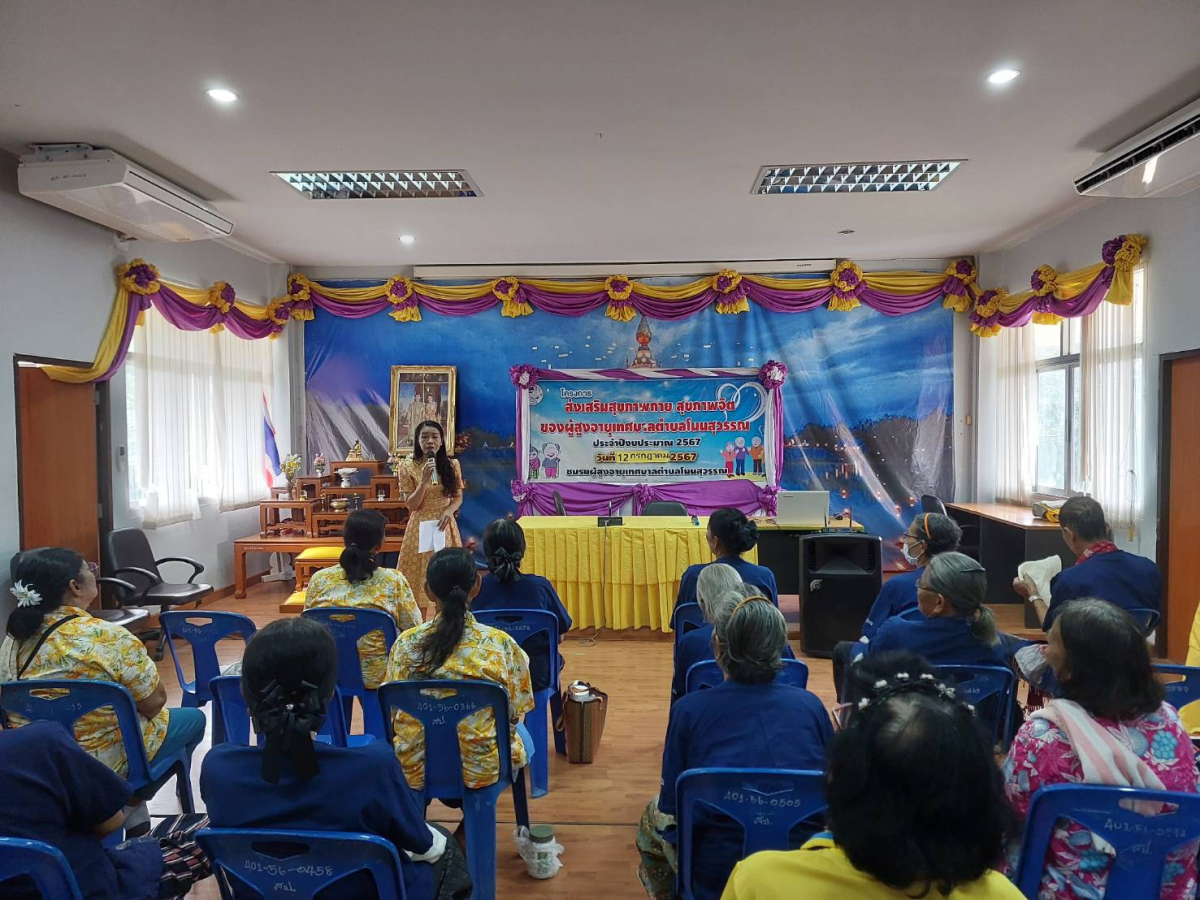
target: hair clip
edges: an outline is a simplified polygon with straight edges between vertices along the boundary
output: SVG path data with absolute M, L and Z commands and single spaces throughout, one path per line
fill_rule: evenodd
M 17 599 L 17 608 L 37 606 L 41 604 L 42 598 L 39 592 L 35 589 L 26 585 L 21 581 L 17 581 L 10 589 L 11 594 Z

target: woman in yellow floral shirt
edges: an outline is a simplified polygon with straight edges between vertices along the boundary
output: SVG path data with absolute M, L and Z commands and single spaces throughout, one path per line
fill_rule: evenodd
M 376 556 L 384 540 L 386 523 L 383 516 L 376 510 L 358 510 L 348 515 L 344 529 L 345 549 L 341 555 L 339 565 L 321 570 L 314 575 L 307 587 L 305 609 L 336 607 L 375 609 L 392 616 L 400 633 L 421 624 L 422 617 L 406 577 L 397 570 L 379 567 Z M 388 660 L 388 649 L 382 632 L 374 631 L 359 639 L 358 648 L 365 687 L 373 691 L 383 682 Z
M 499 684 L 507 693 L 512 764 L 517 769 L 528 763 L 527 745 L 532 752 L 532 741 L 519 719 L 534 707 L 527 654 L 506 632 L 479 624 L 468 610 L 470 601 L 479 590 L 479 576 L 471 553 L 460 548 L 446 548 L 433 555 L 425 575 L 425 592 L 438 609 L 437 615 L 430 621 L 402 634 L 393 646 L 387 671 L 387 682 L 430 679 L 485 680 Z M 494 717 L 488 708 L 460 722 L 459 737 L 465 786 L 478 789 L 494 784 L 499 776 Z M 410 787 L 417 790 L 424 788 L 424 738 L 420 723 L 401 712 L 394 713 L 394 746 Z

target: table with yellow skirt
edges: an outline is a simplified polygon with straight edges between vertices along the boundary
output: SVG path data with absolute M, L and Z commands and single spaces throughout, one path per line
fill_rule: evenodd
M 597 516 L 526 516 L 520 520 L 527 546 L 522 569 L 550 579 L 572 618 L 574 628 L 603 627 L 618 629 L 649 627 L 668 632 L 682 573 L 690 565 L 714 560 L 706 540 L 707 518 L 702 516 L 695 525 L 690 517 L 673 516 L 625 517 L 622 525 L 598 526 Z M 757 563 L 757 548 L 743 555 L 746 560 Z

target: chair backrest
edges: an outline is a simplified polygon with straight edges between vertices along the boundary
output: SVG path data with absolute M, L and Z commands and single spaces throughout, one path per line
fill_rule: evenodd
M 554 502 L 556 515 L 561 516 L 566 516 L 567 513 L 563 499 L 559 491 L 555 490 L 552 493 Z
M 383 633 L 386 647 L 390 650 L 397 637 L 397 629 L 393 617 L 379 610 L 344 607 L 315 609 L 305 609 L 301 615 L 321 622 L 330 630 L 337 646 L 338 658 L 338 687 L 349 695 L 360 696 L 365 689 L 357 646 L 358 639 L 376 630 Z
M 249 617 L 236 612 L 196 610 L 192 611 L 162 611 L 159 617 L 174 663 L 180 685 L 186 690 L 195 692 L 198 700 L 206 701 L 212 699 L 208 686 L 210 681 L 221 674 L 219 661 L 216 652 L 216 642 L 234 635 L 241 635 L 246 642 L 255 634 L 256 627 Z M 186 680 L 175 644 L 176 640 L 183 640 L 191 646 L 193 658 L 193 679 Z
M 65 856 L 56 848 L 43 842 L 17 838 L 0 837 L 0 883 L 22 875 L 29 877 L 42 897 L 57 900 L 82 900 L 80 891 Z
M 686 674 L 686 693 L 711 688 L 721 683 L 724 679 L 724 675 L 715 660 L 701 660 L 691 665 Z M 783 667 L 776 677 L 777 683 L 803 688 L 807 688 L 809 669 L 806 663 L 800 660 L 786 659 L 782 660 Z
M 644 506 L 641 513 L 642 516 L 688 516 L 689 512 L 682 502 L 674 501 L 651 501 Z
M 495 735 L 498 747 L 499 784 L 508 784 L 512 780 L 507 693 L 501 685 L 489 681 L 440 679 L 436 680 L 392 682 L 380 686 L 379 694 L 388 742 L 394 743 L 392 712 L 401 711 L 420 722 L 424 730 L 425 797 L 460 798 L 465 793 L 457 725 L 460 721 L 487 709 L 491 709 L 496 725 Z
M 689 631 L 702 627 L 706 624 L 703 612 L 698 602 L 691 602 L 678 605 L 675 609 L 671 624 L 675 631 L 675 644 Z
M 249 710 L 241 691 L 241 677 L 236 675 L 214 677 L 208 684 L 214 704 L 212 745 L 228 742 L 246 745 L 251 744 L 251 730 Z M 330 746 L 345 748 L 348 744 L 348 730 L 341 691 L 335 687 L 334 697 L 329 702 L 326 718 L 318 734 L 329 737 Z
M 302 900 L 313 897 L 330 885 L 356 872 L 367 872 L 373 880 L 379 900 L 405 900 L 400 858 L 391 842 L 376 835 L 349 833 L 208 828 L 198 831 L 195 838 L 211 860 L 224 896 L 252 896 L 263 898 L 285 896 Z M 233 890 L 225 893 L 226 885 Z
M 106 542 L 108 557 L 109 571 L 131 567 L 141 568 L 159 574 L 153 551 L 144 532 L 137 528 L 123 528 L 114 530 L 107 535 Z M 140 592 L 150 586 L 145 578 L 134 573 L 127 573 L 123 578 L 135 584 Z
M 1163 680 L 1167 700 L 1177 709 L 1181 709 L 1189 704 L 1200 700 L 1200 667 L 1196 667 L 1174 664 L 1154 664 L 1153 669 L 1160 674 L 1174 676 L 1182 676 L 1182 680 L 1174 681 Z
M 1126 611 L 1135 619 L 1144 635 L 1148 635 L 1155 630 L 1160 620 L 1160 613 L 1156 610 L 1149 608 L 1131 608 Z
M 482 624 L 504 631 L 516 640 L 530 657 L 531 680 L 536 683 L 543 684 L 557 691 L 559 670 L 556 650 L 559 642 L 559 622 L 554 614 L 544 610 L 505 609 L 472 611 L 476 620 Z M 528 646 L 536 635 L 544 635 L 547 646 L 552 652 L 535 656 Z
M 1016 884 L 1026 897 L 1037 897 L 1049 843 L 1057 822 L 1064 818 L 1074 821 L 1102 838 L 1114 848 L 1116 856 L 1108 873 L 1105 898 L 1158 897 L 1167 855 L 1200 837 L 1200 795 L 1096 785 L 1056 785 L 1038 790 L 1034 795 L 1028 812 Z
M 921 509 L 923 513 L 935 513 L 943 515 L 947 515 L 947 510 L 942 500 L 933 495 L 924 494 L 921 498 Z
M 702 802 L 737 820 L 745 834 L 741 858 L 762 850 L 784 850 L 789 848 L 789 834 L 794 826 L 823 812 L 828 806 L 824 796 L 824 774 L 818 771 L 763 769 L 704 768 L 685 771 L 678 777 L 675 788 L 678 831 L 678 857 L 681 894 L 686 899 L 694 895 L 692 874 L 696 805 Z
M 1007 749 L 1012 737 L 1013 711 L 1016 700 L 1016 678 L 1012 670 L 1003 666 L 942 665 L 935 667 L 936 674 L 955 688 L 958 698 L 976 707 L 977 714 L 992 728 L 993 742 Z
M 59 722 L 73 736 L 75 723 L 86 714 L 109 707 L 115 715 L 129 764 L 127 780 L 139 787 L 149 782 L 149 767 L 135 703 L 131 693 L 123 686 L 110 682 L 68 679 L 56 680 L 31 679 L 0 684 L 0 724 L 9 728 L 9 716 L 15 714 L 27 720 Z

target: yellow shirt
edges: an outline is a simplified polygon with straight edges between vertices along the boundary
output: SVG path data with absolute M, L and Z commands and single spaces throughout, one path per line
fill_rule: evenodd
M 350 583 L 342 566 L 338 565 L 320 570 L 312 577 L 307 588 L 305 609 L 337 607 L 375 609 L 388 614 L 395 622 L 399 633 L 419 625 L 423 618 L 407 580 L 398 570 L 378 567 L 369 579 L 358 583 Z M 388 651 L 382 631 L 374 631 L 363 636 L 357 643 L 365 687 L 373 690 L 383 683 L 387 665 Z
M 61 607 L 45 615 L 43 626 L 36 635 L 20 643 L 8 637 L 0 651 L 0 681 L 12 681 L 45 630 L 63 617 L 78 616 L 56 629 L 42 645 L 21 677 L 22 681 L 42 679 L 82 679 L 113 682 L 125 686 L 137 702 L 151 695 L 160 684 L 157 669 L 141 641 L 126 629 L 90 615 L 84 610 L 72 607 Z M 111 711 L 99 710 L 80 717 L 75 727 L 75 739 L 89 753 L 121 776 L 128 775 L 128 763 L 116 717 Z M 168 711 L 164 708 L 152 720 L 139 715 L 147 757 L 152 758 L 161 746 L 168 727 Z M 13 724 L 27 724 L 22 718 L 13 715 Z
M 906 900 L 920 893 L 890 888 L 854 867 L 843 850 L 827 837 L 817 835 L 795 851 L 766 851 L 754 854 L 736 866 L 722 895 L 722 900 L 791 900 L 802 897 L 806 900 L 852 900 L 856 898 L 891 898 Z M 924 896 L 930 900 L 1023 900 L 1023 896 L 1007 878 L 998 872 L 990 870 L 982 877 L 945 895 L 934 887 Z
M 505 632 L 480 624 L 467 611 L 463 636 L 455 650 L 440 667 L 430 673 L 420 672 L 420 646 L 425 637 L 436 625 L 437 617 L 400 635 L 392 649 L 387 672 L 387 681 L 438 679 L 472 679 L 493 681 L 504 688 L 508 696 L 509 719 L 516 719 L 533 709 L 534 703 L 530 678 L 528 656 L 515 640 Z M 494 784 L 499 776 L 494 719 L 490 709 L 485 709 L 462 720 L 458 727 L 465 785 L 478 789 Z M 424 741 L 422 728 L 418 720 L 396 711 L 393 721 L 395 736 L 394 746 L 409 785 L 416 790 L 424 787 Z M 519 768 L 527 763 L 526 751 L 514 724 L 510 723 L 511 765 Z

